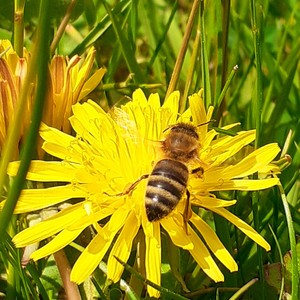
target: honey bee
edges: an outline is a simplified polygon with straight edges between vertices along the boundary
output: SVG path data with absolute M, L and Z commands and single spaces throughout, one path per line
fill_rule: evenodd
M 203 167 L 198 167 L 190 172 L 188 166 L 190 162 L 199 161 L 198 152 L 200 146 L 199 141 L 199 136 L 194 125 L 186 123 L 179 123 L 167 128 L 169 131 L 164 141 L 161 142 L 161 148 L 164 157 L 157 162 L 148 178 L 145 196 L 145 206 L 147 218 L 150 222 L 159 220 L 170 214 L 175 208 L 186 192 L 187 198 L 183 217 L 186 222 L 190 217 L 190 206 L 189 202 L 190 194 L 187 188 L 188 181 L 190 173 L 203 173 Z
M 211 120 L 196 126 L 186 123 L 178 123 L 167 128 L 163 131 L 169 131 L 164 140 L 160 142 L 160 147 L 163 155 L 161 159 L 157 161 L 151 173 L 143 175 L 127 189 L 121 193 L 113 195 L 116 196 L 125 195 L 131 192 L 138 184 L 141 180 L 148 179 L 145 195 L 145 208 L 147 217 L 150 222 L 158 221 L 169 215 L 173 211 L 185 194 L 186 194 L 185 208 L 183 213 L 183 217 L 185 224 L 185 229 L 187 233 L 187 222 L 191 216 L 191 209 L 189 200 L 190 194 L 187 188 L 189 175 L 197 173 L 203 175 L 203 169 L 201 166 L 189 171 L 189 165 L 194 162 L 200 164 L 198 152 L 200 147 L 199 136 L 197 132 L 197 127 L 208 124 Z

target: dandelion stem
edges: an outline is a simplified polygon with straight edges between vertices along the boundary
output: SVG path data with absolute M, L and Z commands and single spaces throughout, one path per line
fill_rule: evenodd
M 69 299 L 80 300 L 81 298 L 78 288 L 77 284 L 76 284 L 70 280 L 71 267 L 66 256 L 65 252 L 62 250 L 58 251 L 54 254 L 54 256 L 55 260 L 59 270 L 63 283 L 66 294 L 67 299 Z

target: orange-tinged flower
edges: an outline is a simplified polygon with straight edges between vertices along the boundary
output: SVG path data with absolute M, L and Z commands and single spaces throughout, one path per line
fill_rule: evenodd
M 46 124 L 52 126 L 65 132 L 70 134 L 71 128 L 69 121 L 72 111 L 72 105 L 78 102 L 86 96 L 99 85 L 106 71 L 105 67 L 98 69 L 93 75 L 89 77 L 94 61 L 96 50 L 92 47 L 89 51 L 86 58 L 82 61 L 82 58 L 76 55 L 70 59 L 66 57 L 58 55 L 54 56 L 51 62 L 50 67 L 51 86 L 49 94 L 48 104 L 45 110 L 44 121 Z
M 99 84 L 103 77 L 106 70 L 103 68 L 98 69 L 90 76 L 94 62 L 95 52 L 95 48 L 90 48 L 86 58 L 83 59 L 76 55 L 70 59 L 62 56 L 54 56 L 49 66 L 50 74 L 50 84 L 48 89 L 46 105 L 44 112 L 43 121 L 48 125 L 59 129 L 69 133 L 71 129 L 68 118 L 71 116 L 71 107 L 90 93 Z M 8 40 L 0 40 L 0 53 L 4 53 L 0 59 L 0 151 L 5 141 L 9 124 L 13 123 L 21 92 L 24 85 L 24 81 L 28 67 L 36 67 L 30 65 L 30 55 L 24 48 L 24 58 L 19 58 Z M 23 121 L 20 136 L 20 142 L 30 121 L 35 86 L 32 82 L 27 98 Z
M 145 196 L 146 180 L 139 181 L 129 193 L 122 194 L 130 185 L 138 180 L 142 175 L 149 174 L 153 168 L 153 163 L 161 158 L 156 141 L 163 141 L 166 128 L 179 122 L 201 124 L 210 120 L 212 113 L 212 106 L 206 111 L 200 94 L 194 94 L 189 98 L 190 106 L 182 115 L 178 114 L 179 92 L 173 92 L 161 107 L 158 94 L 151 94 L 148 100 L 140 89 L 133 93 L 133 100 L 120 109 L 116 108 L 108 115 L 99 106 L 91 101 L 73 106 L 73 116 L 69 119 L 76 134 L 76 138 L 43 124 L 40 134 L 44 140 L 43 149 L 62 161 L 33 161 L 27 179 L 45 182 L 65 182 L 61 185 L 43 189 L 33 189 L 23 190 L 14 213 L 25 213 L 51 206 L 72 199 L 78 200 L 52 217 L 17 234 L 13 240 L 18 248 L 55 236 L 51 241 L 31 255 L 32 259 L 37 260 L 61 249 L 70 243 L 88 226 L 93 226 L 96 232 L 95 236 L 76 261 L 71 273 L 71 279 L 78 283 L 82 282 L 96 269 L 110 248 L 107 264 L 108 278 L 115 282 L 120 279 L 124 268 L 114 257 L 126 262 L 133 248 L 133 241 L 140 229 L 145 235 L 145 266 L 147 279 L 159 285 L 161 281 L 161 229 L 165 230 L 174 244 L 188 251 L 197 263 L 210 278 L 217 282 L 223 281 L 224 277 L 215 261 L 216 257 L 229 271 L 237 271 L 237 265 L 212 228 L 194 211 L 186 225 L 183 217 L 186 201 L 185 196 L 169 215 L 156 222 L 148 222 L 145 210 Z M 200 138 L 199 163 L 204 170 L 203 176 L 191 173 L 188 186 L 192 206 L 206 209 L 218 214 L 227 219 L 263 248 L 269 251 L 270 247 L 264 238 L 246 223 L 228 211 L 226 207 L 234 205 L 236 201 L 219 199 L 213 195 L 213 191 L 239 190 L 252 191 L 271 187 L 279 183 L 277 178 L 269 177 L 253 180 L 247 177 L 255 172 L 266 174 L 279 171 L 271 163 L 280 150 L 277 144 L 270 144 L 252 152 L 237 163 L 232 163 L 235 154 L 255 140 L 255 130 L 238 132 L 235 136 L 227 136 L 219 137 L 215 130 L 208 130 L 208 124 L 197 127 Z M 15 176 L 19 163 L 10 163 L 9 174 Z M 149 296 L 159 297 L 159 292 L 148 285 Z M 233 128 L 235 124 L 223 128 Z M 109 217 L 107 223 L 101 223 Z
M 5 142 L 9 125 L 14 122 L 16 110 L 21 89 L 23 88 L 25 76 L 27 72 L 28 63 L 30 60 L 30 55 L 25 49 L 23 58 L 19 58 L 8 40 L 0 40 L 0 53 L 2 53 L 0 59 L 0 152 Z M 27 104 L 26 109 L 24 112 L 24 116 L 20 134 L 20 141 L 29 122 L 31 105 L 33 98 L 32 88 L 27 96 Z

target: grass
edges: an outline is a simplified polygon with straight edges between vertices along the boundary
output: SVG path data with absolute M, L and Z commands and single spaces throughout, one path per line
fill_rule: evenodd
M 92 45 L 97 49 L 96 59 L 98 66 L 106 66 L 107 72 L 102 83 L 90 97 L 107 109 L 130 95 L 138 87 L 142 87 L 146 94 L 158 92 L 162 99 L 173 90 L 179 89 L 182 96 L 180 103 L 182 110 L 187 106 L 186 96 L 203 88 L 206 106 L 215 105 L 215 127 L 240 121 L 242 130 L 257 128 L 257 138 L 254 147 L 259 147 L 271 142 L 277 142 L 283 150 L 281 154 L 282 169 L 280 187 L 252 194 L 239 192 L 233 195 L 238 201 L 234 208 L 234 213 L 258 230 L 273 247 L 268 254 L 256 246 L 223 220 L 215 217 L 214 221 L 217 234 L 233 253 L 239 265 L 239 271 L 233 274 L 225 273 L 225 283 L 214 285 L 191 263 L 188 268 L 184 265 L 190 258 L 182 251 L 172 250 L 172 257 L 163 256 L 162 299 L 189 298 L 200 299 L 236 299 L 241 294 L 242 299 L 285 299 L 283 294 L 288 293 L 292 299 L 299 299 L 299 283 L 297 255 L 299 247 L 296 237 L 300 232 L 299 201 L 300 193 L 299 184 L 300 78 L 299 60 L 300 54 L 299 2 L 294 0 L 277 3 L 273 1 L 230 1 L 194 1 L 140 0 L 109 1 L 103 0 L 78 0 L 66 28 L 56 47 L 56 53 L 66 55 L 83 54 L 86 48 Z M 40 293 L 44 299 L 56 299 L 61 282 L 55 272 L 53 261 L 44 260 L 28 266 L 27 271 L 19 267 L 20 254 L 10 242 L 11 238 L 6 232 L 14 205 L 8 210 L 2 210 L 1 218 L 6 220 L 1 223 L 0 264 L 1 269 L 0 292 L 8 299 L 38 299 Z M 24 23 L 13 22 L 13 8 L 6 4 L 0 4 L 0 19 L 4 25 L 0 32 L 0 39 L 10 38 L 21 56 L 24 24 L 25 28 L 24 44 L 27 49 L 35 49 L 40 56 L 37 64 L 41 67 L 48 61 L 50 49 L 41 51 L 48 43 L 39 32 L 49 32 L 50 41 L 55 37 L 58 26 L 65 14 L 67 1 L 52 1 L 42 0 L 40 5 L 63 5 L 40 13 L 35 1 L 25 1 Z M 117 283 L 107 291 L 104 284 L 103 269 L 97 271 L 92 283 L 79 289 L 83 300 L 97 294 L 101 298 L 119 299 L 125 295 L 126 299 L 141 299 L 139 275 L 128 266 L 126 275 L 132 274 L 132 281 Z M 12 191 L 15 202 L 24 181 L 21 176 L 18 183 L 14 183 Z M 25 145 L 22 158 L 26 166 L 32 157 Z M 1 165 L 4 172 L 9 159 L 3 151 Z M 17 7 L 23 16 L 22 1 L 17 1 Z M 45 72 L 40 69 L 37 73 L 38 78 L 43 78 Z M 11 235 L 18 229 L 9 227 Z M 36 128 L 30 132 L 36 138 Z M 2 187 L 7 179 L 2 175 Z M 282 260 L 286 264 L 281 268 L 279 264 Z M 188 287 L 190 293 L 185 292 L 184 285 Z M 47 13 L 52 21 L 47 23 Z M 167 239 L 163 242 L 170 247 Z

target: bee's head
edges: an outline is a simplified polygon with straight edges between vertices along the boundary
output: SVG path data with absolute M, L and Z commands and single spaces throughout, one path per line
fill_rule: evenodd
M 185 161 L 196 158 L 198 156 L 197 152 L 199 147 L 199 136 L 194 125 L 185 123 L 179 123 L 175 125 L 168 128 L 169 132 L 166 137 L 166 138 L 163 142 L 163 149 L 166 155 L 170 158 Z

